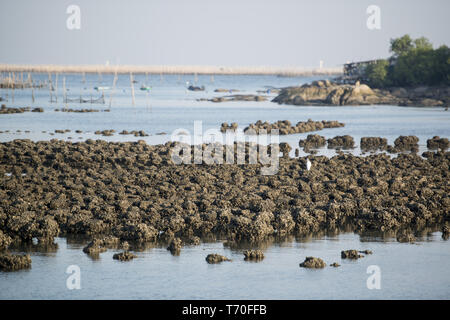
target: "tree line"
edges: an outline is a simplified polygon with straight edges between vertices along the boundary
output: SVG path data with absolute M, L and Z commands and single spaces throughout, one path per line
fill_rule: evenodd
M 402 86 L 406 87 L 413 86 L 426 85 L 433 86 L 450 84 L 450 49 L 444 44 L 435 50 L 428 39 L 424 37 L 413 39 L 407 34 L 399 38 L 391 39 L 390 46 L 391 58 L 380 60 L 366 67 L 364 74 L 370 86 L 379 88 L 393 86 Z

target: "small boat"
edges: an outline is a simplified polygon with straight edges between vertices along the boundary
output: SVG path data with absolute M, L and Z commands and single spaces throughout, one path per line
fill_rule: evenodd
M 140 87 L 140 90 L 145 91 L 150 91 L 151 87 L 143 85 Z
M 111 87 L 103 86 L 97 86 L 93 88 L 98 91 L 103 91 L 111 89 L 109 88 Z

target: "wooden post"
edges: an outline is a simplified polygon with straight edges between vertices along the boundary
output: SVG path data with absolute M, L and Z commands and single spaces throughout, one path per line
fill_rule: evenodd
M 15 73 L 13 73 L 12 80 L 12 103 L 14 103 L 14 97 L 15 81 Z
M 109 108 L 111 108 L 112 104 L 112 102 L 113 96 L 115 92 L 115 88 L 117 80 L 118 80 L 117 72 L 117 68 L 116 68 L 113 81 L 113 86 L 111 91 L 109 104 Z
M 32 102 L 34 105 L 35 101 L 34 88 L 34 86 L 33 81 L 31 77 L 31 75 L 29 72 L 29 80 L 31 84 L 32 96 Z
M 132 101 L 132 105 L 135 106 L 135 96 L 134 89 L 133 76 L 131 72 L 130 74 L 130 79 L 131 89 Z
M 63 101 L 65 104 L 66 109 L 67 107 L 67 103 L 66 88 L 65 81 L 65 77 L 63 77 Z
M 58 100 L 58 73 L 56 73 L 55 78 L 55 101 L 57 104 Z
M 48 73 L 49 78 L 49 82 L 48 86 L 49 86 L 50 99 L 50 103 L 53 103 L 52 87 L 52 77 L 50 73 Z

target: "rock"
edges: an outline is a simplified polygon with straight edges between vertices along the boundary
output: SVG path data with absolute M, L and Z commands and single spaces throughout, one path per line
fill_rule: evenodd
M 398 152 L 407 151 L 417 152 L 418 150 L 418 143 L 419 139 L 415 136 L 399 136 L 394 142 L 394 149 L 388 148 L 388 152 L 394 153 Z
M 340 263 L 339 265 L 337 262 L 333 262 L 335 263 L 330 264 L 330 266 L 335 267 L 340 267 Z
M 341 84 L 329 82 L 327 84 L 323 81 L 315 81 L 310 84 L 306 84 L 299 87 L 292 87 L 284 88 L 280 91 L 279 95 L 272 100 L 273 102 L 297 105 L 316 105 L 320 106 L 327 105 L 337 106 L 350 105 L 394 105 L 417 106 L 443 106 L 449 99 L 449 92 L 439 87 L 405 88 L 399 88 L 379 89 L 373 90 L 366 85 L 358 82 L 354 84 Z
M 303 234 L 342 227 L 352 231 L 377 230 L 393 232 L 400 230 L 422 230 L 428 225 L 440 224 L 449 219 L 448 176 L 450 153 L 441 151 L 426 153 L 424 157 L 409 153 L 402 153 L 395 157 L 382 153 L 363 157 L 347 154 L 332 156 L 308 156 L 315 170 L 305 171 L 306 157 L 279 159 L 278 174 L 261 176 L 261 164 L 247 164 L 174 165 L 171 159 L 171 151 L 175 143 L 154 146 L 135 142 L 110 142 L 89 139 L 84 142 L 73 143 L 55 139 L 50 141 L 17 140 L 0 143 L 0 196 L 2 203 L 0 210 L 0 242 L 28 244 L 37 237 L 42 244 L 59 235 L 81 235 L 101 240 L 108 236 L 117 237 L 112 243 L 119 248 L 121 242 L 144 243 L 160 240 L 170 242 L 175 238 L 186 239 L 219 235 L 229 241 L 261 242 L 273 237 Z M 105 241 L 98 247 L 109 248 Z
M 290 145 L 287 143 L 285 143 L 283 142 L 279 144 L 279 148 L 282 153 L 285 158 L 289 157 L 289 153 L 292 149 Z
M 363 251 L 359 251 L 359 253 L 362 253 L 367 255 L 372 254 L 374 253 L 370 250 L 365 250 Z
M 244 259 L 247 260 L 254 260 L 258 261 L 264 259 L 264 253 L 260 250 L 245 250 L 243 253 L 245 257 Z
M 9 247 L 12 242 L 12 238 L 6 234 L 1 230 L 0 231 L 0 251 Z
M 228 95 L 230 96 L 215 97 L 211 99 L 207 99 L 206 101 L 215 102 L 221 102 L 240 101 L 266 101 L 268 97 L 257 95 Z
M 364 257 L 364 256 L 359 254 L 357 250 L 344 250 L 346 251 L 341 251 L 341 258 L 344 259 L 356 259 Z
M 215 89 L 214 92 L 231 92 L 229 93 L 234 92 L 239 92 L 239 90 L 235 89 L 231 89 L 217 88 L 219 89 Z
M 91 255 L 97 255 L 101 253 L 106 251 L 108 249 L 105 247 L 103 247 L 103 241 L 98 239 L 94 239 L 85 247 L 83 248 L 83 252 L 88 254 Z
M 24 255 L 5 253 L 0 253 L 0 270 L 3 271 L 16 271 L 22 269 L 26 269 L 31 268 L 31 262 L 32 264 L 31 257 L 28 255 Z
M 313 257 L 306 257 L 304 261 L 305 262 L 300 263 L 300 267 L 308 268 L 312 268 L 319 269 L 323 268 L 327 265 L 326 264 L 322 259 Z
M 402 232 L 397 235 L 397 241 L 401 243 L 414 243 L 416 239 L 415 238 L 413 234 L 408 232 Z
M 205 89 L 205 87 L 203 86 L 201 87 L 190 85 L 187 89 L 191 91 L 204 91 Z
M 220 131 L 223 133 L 227 133 L 225 132 L 229 131 L 235 132 L 237 130 L 238 126 L 238 124 L 234 122 L 229 125 L 225 122 L 226 123 L 222 123 L 221 126 Z
M 430 149 L 437 149 L 446 150 L 448 149 L 450 144 L 448 139 L 446 138 L 440 138 L 439 136 L 435 136 L 431 139 L 428 139 L 427 142 L 427 148 Z
M 325 137 L 315 134 L 311 134 L 307 136 L 306 140 L 300 140 L 299 142 L 299 146 L 301 147 L 314 148 L 318 148 L 322 147 L 326 145 L 326 141 Z
M 280 135 L 284 135 L 300 133 L 315 131 L 321 130 L 327 128 L 336 128 L 345 126 L 346 125 L 337 121 L 313 121 L 310 119 L 305 122 L 298 122 L 295 126 L 291 124 L 291 122 L 287 120 L 281 120 L 274 123 L 263 122 L 259 120 L 255 123 L 250 125 L 244 129 L 244 134 L 260 134 L 264 133 L 268 134 L 271 133 L 271 130 L 278 130 Z
M 182 245 L 182 240 L 178 238 L 174 238 L 170 243 L 167 249 L 168 250 L 174 255 L 179 255 Z
M 337 136 L 333 138 L 328 139 L 328 148 L 338 148 L 349 149 L 354 148 L 354 138 L 348 135 L 343 135 L 345 136 Z
M 374 151 L 379 150 L 386 150 L 387 148 L 387 140 L 386 138 L 376 137 L 362 137 L 360 141 L 360 146 L 362 150 L 367 150 L 365 151 L 372 150 Z
M 218 254 L 208 254 L 208 255 L 205 260 L 206 260 L 208 264 L 215 264 L 220 263 L 226 261 L 232 261 L 226 257 L 223 256 Z
M 442 239 L 444 240 L 448 240 L 450 235 L 450 228 L 446 223 L 442 228 Z
M 125 261 L 129 261 L 137 257 L 137 256 L 132 253 L 128 252 L 129 251 L 125 251 L 123 252 L 114 254 L 113 257 L 114 260 Z

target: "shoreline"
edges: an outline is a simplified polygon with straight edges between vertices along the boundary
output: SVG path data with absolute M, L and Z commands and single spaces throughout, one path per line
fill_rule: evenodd
M 166 65 L 37 65 L 15 64 L 0 64 L 0 72 L 24 72 L 47 73 L 107 73 L 112 74 L 116 73 L 121 74 L 131 73 L 138 74 L 188 74 L 192 75 L 196 74 L 201 75 L 268 75 L 291 76 L 333 75 L 340 75 L 344 72 L 342 67 L 326 68 L 288 67 L 252 66 L 204 66 L 176 65 L 172 66 Z

